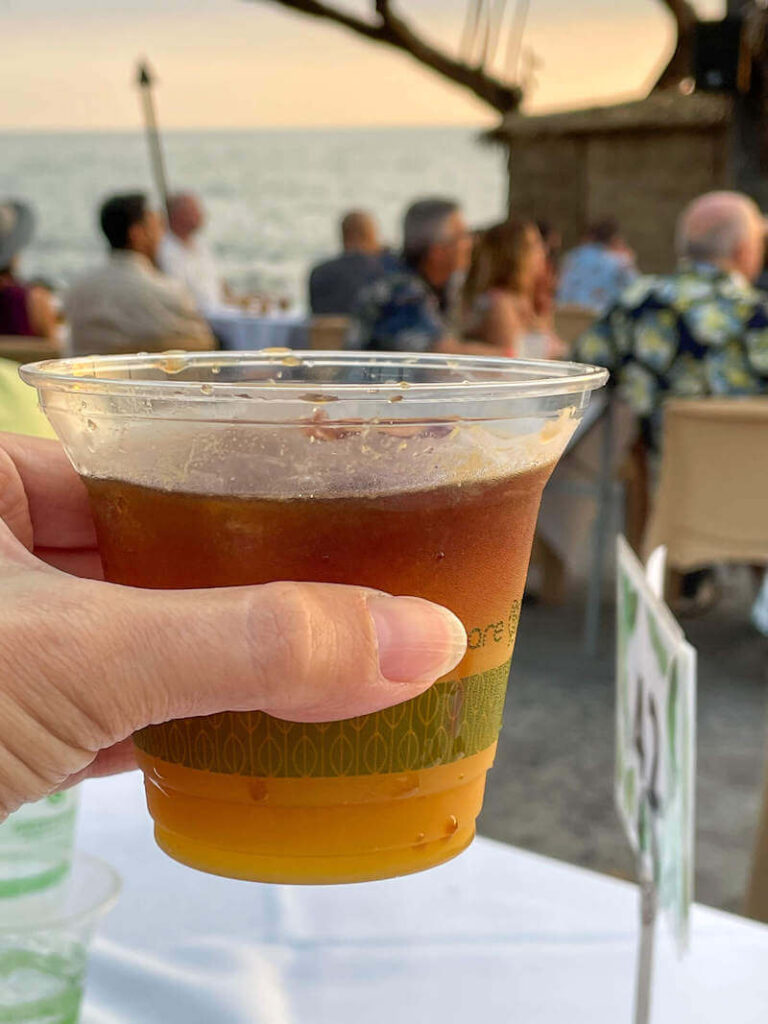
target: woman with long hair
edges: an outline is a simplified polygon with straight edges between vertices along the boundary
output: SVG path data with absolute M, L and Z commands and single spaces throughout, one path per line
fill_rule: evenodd
M 534 222 L 514 219 L 490 227 L 479 235 L 464 290 L 463 307 L 464 337 L 468 340 L 485 343 L 503 355 L 545 358 L 559 358 L 565 353 L 565 347 L 555 334 L 548 316 L 537 311 L 537 296 L 542 278 L 547 274 L 547 254 L 539 229 Z

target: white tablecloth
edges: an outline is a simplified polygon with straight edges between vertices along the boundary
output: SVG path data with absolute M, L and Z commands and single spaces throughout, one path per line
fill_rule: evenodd
M 104 925 L 93 950 L 83 1024 L 498 1024 L 623 1024 L 630 1021 L 636 933 L 636 890 L 630 885 L 486 840 L 478 840 L 466 854 L 449 864 L 420 875 L 364 885 L 313 888 L 264 886 L 206 876 L 173 863 L 154 846 L 138 775 L 85 784 L 79 838 L 82 848 L 107 858 L 123 873 L 125 886 L 121 900 Z M 768 928 L 711 910 L 695 908 L 692 955 L 678 963 L 663 928 L 660 936 L 654 1024 L 765 1024 L 768 1007 Z
M 273 315 L 255 315 L 233 308 L 224 307 L 208 313 L 206 317 L 212 329 L 224 348 L 230 350 L 258 350 L 266 348 L 306 348 L 308 344 L 308 327 L 306 318 L 298 314 L 286 313 L 277 313 Z

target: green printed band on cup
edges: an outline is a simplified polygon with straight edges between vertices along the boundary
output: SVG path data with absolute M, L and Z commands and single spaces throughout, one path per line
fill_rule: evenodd
M 138 747 L 148 755 L 172 763 L 210 772 L 274 778 L 339 777 L 409 771 L 433 767 L 481 752 L 497 740 L 501 726 L 510 659 L 496 668 L 457 680 L 440 682 L 415 699 L 378 713 L 332 723 L 296 723 L 275 719 L 261 712 L 228 712 L 202 718 L 184 719 L 143 729 L 133 737 Z

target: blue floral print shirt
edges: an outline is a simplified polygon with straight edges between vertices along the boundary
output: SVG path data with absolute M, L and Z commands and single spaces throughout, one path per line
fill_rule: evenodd
M 576 343 L 575 358 L 610 368 L 625 399 L 649 425 L 651 440 L 659 440 L 661 407 L 666 397 L 697 397 L 709 395 L 748 395 L 768 392 L 768 296 L 754 287 L 738 272 L 727 272 L 710 264 L 682 262 L 675 273 L 665 276 L 642 276 L 628 286 L 616 302 Z

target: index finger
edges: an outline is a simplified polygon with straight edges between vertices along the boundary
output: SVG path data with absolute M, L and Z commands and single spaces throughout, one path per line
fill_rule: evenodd
M 56 441 L 0 432 L 0 456 L 3 452 L 11 461 L 0 459 L 0 515 L 20 540 L 30 546 L 30 540 L 36 548 L 63 549 L 85 549 L 96 547 L 96 536 L 86 489 L 67 458 L 61 445 Z

